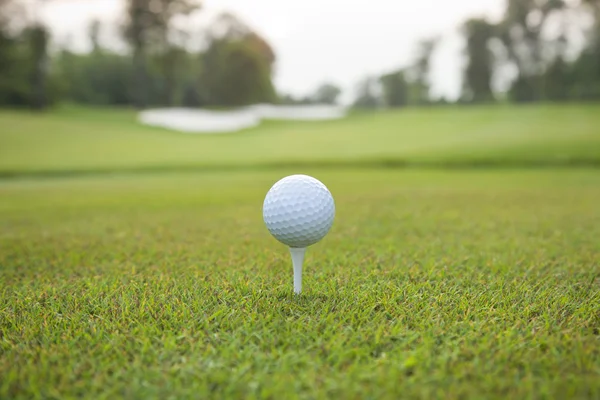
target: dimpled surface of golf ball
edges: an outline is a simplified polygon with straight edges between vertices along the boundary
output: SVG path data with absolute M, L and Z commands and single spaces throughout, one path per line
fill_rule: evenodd
M 305 175 L 292 175 L 282 179 L 275 183 L 266 195 L 263 206 L 263 218 L 269 232 L 279 241 L 293 248 L 303 248 L 319 242 L 328 232 L 332 226 L 335 214 L 335 205 L 332 195 L 325 185 L 315 178 Z

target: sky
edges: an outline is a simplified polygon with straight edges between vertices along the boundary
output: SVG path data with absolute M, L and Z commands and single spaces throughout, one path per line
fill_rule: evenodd
M 343 88 L 346 99 L 350 99 L 358 81 L 368 75 L 376 75 L 408 65 L 413 59 L 418 41 L 424 38 L 438 36 L 442 39 L 434 57 L 431 76 L 432 95 L 456 98 L 460 93 L 464 43 L 460 34 L 460 24 L 471 16 L 484 16 L 496 21 L 500 18 L 505 0 L 303 0 L 299 1 L 271 0 L 204 0 L 204 6 L 193 25 L 201 26 L 223 11 L 232 12 L 267 39 L 277 53 L 277 60 L 274 81 L 279 91 L 296 95 L 310 94 L 320 83 L 331 82 Z M 52 30 L 57 41 L 62 43 L 69 36 L 73 47 L 83 49 L 87 47 L 86 28 L 94 18 L 114 26 L 122 16 L 124 0 L 55 0 L 46 4 L 41 15 Z M 108 38 L 108 42 L 115 45 L 115 40 Z

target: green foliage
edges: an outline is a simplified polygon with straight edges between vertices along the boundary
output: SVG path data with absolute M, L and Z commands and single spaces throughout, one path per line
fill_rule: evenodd
M 296 169 L 258 172 L 126 176 L 0 182 L 0 377 L 0 398 L 188 399 L 263 398 L 279 399 L 518 398 L 597 399 L 600 395 L 600 318 L 600 278 L 598 274 L 600 211 L 600 180 L 597 171 L 581 170 L 446 172 L 363 170 L 334 171 L 302 170 L 323 180 L 335 195 L 337 216 L 329 236 L 307 251 L 303 295 L 292 296 L 292 271 L 288 251 L 268 235 L 259 210 L 269 185 Z
M 539 90 L 538 89 L 538 79 L 536 79 L 529 77 L 518 76 L 516 80 L 513 83 L 510 89 L 509 94 L 511 100 L 516 103 L 525 103 L 532 102 L 540 100 L 540 97 L 538 97 Z
M 505 17 L 497 26 L 493 26 L 482 20 L 470 20 L 465 23 L 465 34 L 467 41 L 467 65 L 465 72 L 463 99 L 467 101 L 488 101 L 494 97 L 490 87 L 495 68 L 511 65 L 517 69 L 517 76 L 509 88 L 508 100 L 518 103 L 544 101 L 600 100 L 600 68 L 598 68 L 600 55 L 600 7 L 595 0 L 589 1 L 582 6 L 576 3 L 565 2 L 561 0 L 509 0 L 506 4 Z M 578 7 L 594 19 L 594 26 L 587 38 L 587 42 L 583 52 L 574 61 L 568 61 L 567 55 L 570 44 L 567 37 L 573 26 L 568 25 L 565 15 Z M 545 38 L 543 33 L 552 15 L 562 18 L 559 34 L 556 39 L 550 41 Z M 491 51 L 489 46 L 491 42 L 504 44 L 504 52 L 496 54 Z
M 550 16 L 564 9 L 568 5 L 562 0 L 508 0 L 504 19 L 499 26 L 501 30 L 500 36 L 507 50 L 509 60 L 517 69 L 518 76 L 510 89 L 509 98 L 515 102 L 530 102 L 544 100 L 566 100 L 566 96 L 569 92 L 567 80 L 567 67 L 562 64 L 562 54 L 550 59 L 544 56 L 545 40 L 542 35 Z M 564 36 L 560 36 L 556 44 L 560 46 L 560 42 L 564 40 Z
M 572 86 L 570 72 L 570 66 L 562 57 L 558 57 L 549 65 L 544 77 L 544 98 L 553 101 L 564 101 L 568 100 L 570 96 L 569 89 Z
M 131 82 L 134 71 L 129 57 L 100 50 L 89 54 L 76 54 L 64 50 L 54 61 L 63 83 L 64 98 L 73 102 L 94 105 L 121 105 L 132 104 L 132 87 Z
M 595 52 L 589 49 L 584 52 L 574 64 L 572 68 L 574 77 L 575 77 L 573 86 L 571 89 L 571 97 L 580 100 L 594 101 L 600 99 L 600 52 Z
M 202 56 L 202 63 L 201 84 L 206 94 L 207 102 L 212 105 L 223 106 L 237 106 L 265 102 L 276 102 L 276 93 L 271 78 L 275 55 L 271 47 L 266 41 L 237 18 L 230 14 L 221 14 L 209 29 L 210 39 L 208 48 Z
M 199 53 L 186 50 L 188 44 L 200 41 L 189 32 L 182 31 L 174 21 L 180 21 L 201 8 L 197 0 L 126 0 L 123 34 L 129 45 L 129 52 L 122 54 L 109 51 L 99 43 L 101 25 L 95 20 L 89 30 L 92 54 L 74 55 L 64 50 L 55 55 L 47 54 L 49 36 L 44 27 L 30 24 L 20 10 L 20 1 L 2 0 L 0 4 L 0 106 L 29 106 L 41 108 L 63 99 L 88 104 L 155 106 L 235 106 L 258 102 L 280 102 L 286 104 L 335 103 L 340 88 L 325 86 L 298 99 L 285 94 L 278 99 L 271 79 L 276 56 L 267 41 L 231 14 L 220 15 L 201 35 L 208 47 Z M 600 6 L 597 1 L 567 2 L 560 0 L 507 0 L 503 20 L 493 25 L 479 18 L 464 22 L 467 61 L 460 104 L 491 102 L 496 97 L 515 102 L 564 101 L 580 100 L 593 101 L 600 99 Z M 413 63 L 376 79 L 369 77 L 359 83 L 354 104 L 359 108 L 376 108 L 383 104 L 391 107 L 431 104 L 429 75 L 431 62 L 438 40 L 434 38 L 419 41 Z M 576 8 L 589 16 L 595 22 L 585 36 L 584 51 L 573 60 L 567 50 L 570 44 L 566 38 L 574 31 L 573 20 L 565 17 Z M 492 93 L 492 79 L 498 68 L 516 68 L 517 74 L 507 93 Z M 551 28 L 560 29 L 556 39 L 548 40 L 543 33 Z
M 388 107 L 400 107 L 408 104 L 418 106 L 429 105 L 433 103 L 430 97 L 430 69 L 433 55 L 439 41 L 437 37 L 419 41 L 414 63 L 410 66 L 381 76 L 376 81 L 368 77 L 359 83 L 355 102 L 358 108 L 373 108 L 382 104 Z
M 200 4 L 195 0 L 127 0 L 126 5 L 126 23 L 124 31 L 124 37 L 129 43 L 133 53 L 134 79 L 133 91 L 135 104 L 141 108 L 151 103 L 152 94 L 149 90 L 149 85 L 156 82 L 151 82 L 148 73 L 148 63 L 150 54 L 157 54 L 161 61 L 162 67 L 160 71 L 162 75 L 162 101 L 168 105 L 173 105 L 175 96 L 177 69 L 175 64 L 177 60 L 174 53 L 179 54 L 176 47 L 170 40 L 174 33 L 173 20 L 178 17 L 188 16 L 199 8 Z
M 311 99 L 311 102 L 322 104 L 336 104 L 337 100 L 341 93 L 341 89 L 335 85 L 329 83 L 325 83 L 318 87 Z
M 56 102 L 59 95 L 57 82 L 49 65 L 47 56 L 48 32 L 44 26 L 34 26 L 17 33 L 11 33 L 0 30 L 0 106 L 27 107 L 42 109 Z
M 378 88 L 376 79 L 370 77 L 366 77 L 358 83 L 356 90 L 356 94 L 355 99 L 353 103 L 353 107 L 359 109 L 373 109 L 379 107 L 381 100 L 378 92 L 377 91 Z
M 44 26 L 39 25 L 30 27 L 26 33 L 31 46 L 31 56 L 33 65 L 32 82 L 32 91 L 31 95 L 33 108 L 41 109 L 45 108 L 47 104 L 47 96 L 46 91 L 48 67 L 48 56 L 47 51 L 49 39 L 49 32 Z
M 409 98 L 410 104 L 421 105 L 425 105 L 430 103 L 430 71 L 433 55 L 439 43 L 439 38 L 435 37 L 422 40 L 418 43 L 415 63 L 409 70 L 409 79 L 410 83 Z
M 392 108 L 405 106 L 408 104 L 409 90 L 409 86 L 406 80 L 404 70 L 400 70 L 382 75 L 380 78 L 380 83 L 382 88 L 383 98 L 385 105 Z
M 280 104 L 289 105 L 300 105 L 323 104 L 328 104 L 333 105 L 337 103 L 337 98 L 341 95 L 342 91 L 339 87 L 331 83 L 323 83 L 312 93 L 308 95 L 296 97 L 288 94 L 280 94 L 276 102 Z
M 591 8 L 590 13 L 594 19 L 594 24 L 589 35 L 589 40 L 587 46 L 580 56 L 575 62 L 573 66 L 574 74 L 576 78 L 572 92 L 575 98 L 585 100 L 596 100 L 600 99 L 600 3 L 596 0 L 588 0 L 583 3 Z
M 16 38 L 12 37 L 6 33 L 0 31 L 0 106 L 5 106 L 9 105 L 16 106 L 27 106 L 30 102 L 30 92 L 31 88 L 28 79 L 28 55 L 26 45 L 20 37 Z
M 52 68 L 60 83 L 64 99 L 76 103 L 96 105 L 178 106 L 232 106 L 275 101 L 275 91 L 271 79 L 272 64 L 276 58 L 265 40 L 249 29 L 244 30 L 242 35 L 213 38 L 209 47 L 204 52 L 191 52 L 175 45 L 168 45 L 164 50 L 147 53 L 119 54 L 103 47 L 98 40 L 99 25 L 94 22 L 90 28 L 90 39 L 94 46 L 94 51 L 84 54 L 76 54 L 65 49 L 52 58 Z M 215 24 L 223 21 L 218 18 Z M 227 23 L 235 23 L 230 19 Z
M 495 26 L 482 19 L 470 19 L 464 25 L 464 29 L 467 43 L 466 47 L 467 59 L 467 65 L 464 72 L 464 89 L 463 98 L 469 102 L 478 103 L 494 101 L 494 97 L 491 86 L 494 69 L 494 57 L 490 49 L 490 42 L 495 36 Z
M 273 102 L 275 98 L 275 91 L 271 79 L 271 66 L 259 51 L 253 47 L 251 38 L 234 39 L 226 38 L 217 38 L 212 41 L 210 46 L 203 58 L 205 63 L 202 78 L 208 98 L 208 103 L 220 106 L 234 106 L 247 105 L 264 102 Z

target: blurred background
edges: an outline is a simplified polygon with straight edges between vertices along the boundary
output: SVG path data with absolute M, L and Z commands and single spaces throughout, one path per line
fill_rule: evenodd
M 403 0 L 308 1 L 299 2 L 223 0 L 0 0 L 0 176 L 74 172 L 263 166 L 268 168 L 337 165 L 393 167 L 409 164 L 512 165 L 600 165 L 600 140 L 597 102 L 600 98 L 600 0 Z M 228 135 L 187 135 L 182 133 L 240 132 Z
M 420 106 L 454 103 L 466 105 L 485 102 L 591 101 L 600 99 L 600 0 L 521 0 L 393 1 L 378 0 L 281 2 L 274 0 L 238 1 L 158 0 L 0 0 L 0 106 L 46 109 L 62 102 L 95 105 L 134 106 L 140 108 L 161 106 L 226 107 L 262 103 L 296 104 L 319 103 L 339 103 L 361 108 Z

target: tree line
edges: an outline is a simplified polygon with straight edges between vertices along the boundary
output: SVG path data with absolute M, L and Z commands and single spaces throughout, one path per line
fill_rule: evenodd
M 276 92 L 272 79 L 277 56 L 268 41 L 232 14 L 222 14 L 199 34 L 190 33 L 180 24 L 202 8 L 199 0 L 125 0 L 125 17 L 119 33 L 129 49 L 122 53 L 103 45 L 100 39 L 103 26 L 96 20 L 90 26 L 87 34 L 92 49 L 83 55 L 66 48 L 50 51 L 50 34 L 43 22 L 30 14 L 21 0 L 0 0 L 0 106 L 44 108 L 61 101 L 93 105 L 121 105 L 142 108 L 153 106 L 230 107 L 264 102 L 290 104 L 335 103 L 342 92 L 335 84 L 325 83 L 305 97 L 297 98 Z M 520 102 L 600 100 L 600 0 L 506 0 L 503 18 L 498 23 L 474 17 L 463 24 L 461 30 L 465 40 L 463 82 L 460 104 L 484 103 L 501 101 Z M 429 74 L 433 57 L 440 38 L 428 38 L 418 43 L 416 55 L 411 65 L 361 80 L 356 87 L 353 105 L 359 108 L 418 106 L 446 103 L 445 99 L 431 100 Z M 580 43 L 573 43 L 570 33 L 575 29 L 582 33 Z M 505 88 L 497 88 L 494 83 L 499 80 L 508 82 Z M 199 49 L 191 49 L 191 42 L 203 44 Z M 588 29 L 579 28 L 583 21 L 589 21 Z
M 100 40 L 102 25 L 96 20 L 89 27 L 88 36 L 93 49 L 84 55 L 64 48 L 49 55 L 49 34 L 47 28 L 37 21 L 28 21 L 21 30 L 11 27 L 10 19 L 19 13 L 19 0 L 0 0 L 0 105 L 29 105 L 40 108 L 61 100 L 93 105 L 134 105 L 140 108 L 151 106 L 227 106 L 274 101 L 276 96 L 271 77 L 275 54 L 267 42 L 237 18 L 228 14 L 220 15 L 200 38 L 205 44 L 201 51 L 190 51 L 186 47 L 189 34 L 175 24 L 176 18 L 186 18 L 201 7 L 196 0 L 126 0 L 126 21 L 121 28 L 121 35 L 127 44 L 129 52 L 120 53 L 102 45 Z
M 600 101 L 600 0 L 506 0 L 503 18 L 495 24 L 484 18 L 475 18 L 465 21 L 461 28 L 465 41 L 465 60 L 462 91 L 458 104 L 488 103 L 501 101 L 519 103 L 549 101 L 555 102 L 570 101 Z M 368 78 L 358 86 L 356 106 L 378 106 L 399 107 L 409 104 L 425 104 L 446 103 L 443 99 L 435 101 L 430 100 L 427 76 L 433 53 L 440 40 L 433 38 L 420 43 L 418 57 L 413 65 L 373 78 Z M 494 88 L 494 83 L 497 78 L 508 80 L 507 88 Z M 573 31 L 581 34 L 579 51 L 573 52 L 578 43 L 571 38 Z M 589 27 L 580 27 L 589 20 Z

